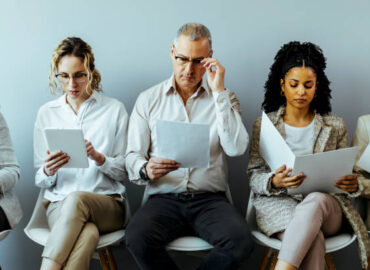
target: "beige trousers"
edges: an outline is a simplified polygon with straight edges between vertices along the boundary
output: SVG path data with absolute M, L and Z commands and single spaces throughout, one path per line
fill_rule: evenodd
M 89 264 L 99 240 L 99 233 L 106 233 L 121 229 L 124 225 L 124 213 L 122 199 L 118 197 L 87 192 L 73 192 L 66 197 L 63 201 L 53 202 L 48 205 L 46 213 L 51 232 L 44 249 L 42 256 L 50 259 L 64 266 L 63 269 L 89 269 Z
M 332 196 L 317 192 L 308 194 L 302 202 L 297 205 L 293 218 L 284 232 L 277 235 L 282 240 L 282 244 L 278 258 L 302 270 L 320 270 L 325 269 L 325 240 L 324 236 L 332 235 L 336 233 L 340 230 L 342 222 L 342 211 L 340 205 Z

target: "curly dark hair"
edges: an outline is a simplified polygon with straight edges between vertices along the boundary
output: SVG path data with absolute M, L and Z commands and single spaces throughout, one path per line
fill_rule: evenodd
M 262 104 L 262 108 L 266 113 L 278 110 L 279 107 L 286 104 L 286 98 L 280 95 L 281 89 L 280 79 L 284 79 L 286 74 L 291 68 L 296 67 L 308 66 L 312 68 L 316 75 L 317 84 L 316 89 L 316 96 L 310 104 L 310 111 L 314 112 L 315 111 L 322 115 L 327 114 L 331 112 L 331 106 L 330 102 L 331 94 L 330 83 L 324 71 L 326 67 L 326 60 L 320 47 L 310 42 L 305 42 L 301 43 L 297 41 L 292 41 L 282 46 L 274 58 L 274 62 L 270 68 L 270 72 L 264 87 L 265 89 L 265 96 Z

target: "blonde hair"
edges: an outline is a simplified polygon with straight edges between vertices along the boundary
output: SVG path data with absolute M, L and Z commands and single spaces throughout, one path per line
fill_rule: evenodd
M 90 95 L 95 91 L 99 92 L 103 91 L 100 84 L 101 80 L 101 76 L 99 72 L 95 67 L 94 62 L 94 56 L 91 48 L 86 42 L 81 39 L 77 37 L 68 37 L 60 42 L 58 46 L 54 51 L 52 55 L 51 70 L 49 76 L 49 86 L 51 91 L 54 96 L 59 89 L 56 80 L 57 71 L 59 63 L 63 56 L 70 55 L 80 58 L 83 62 L 85 68 L 87 72 L 88 79 L 88 83 L 86 87 L 86 92 Z

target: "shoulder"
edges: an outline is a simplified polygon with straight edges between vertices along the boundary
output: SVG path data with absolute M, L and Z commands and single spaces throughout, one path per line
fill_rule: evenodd
M 164 95 L 165 95 L 168 87 L 169 81 L 170 80 L 165 80 L 147 89 L 140 93 L 136 101 L 135 107 L 136 106 L 143 106 L 147 108 L 148 108 L 155 103 Z
M 43 104 L 39 109 L 38 112 L 38 117 L 40 117 L 45 114 L 46 114 L 52 110 L 59 109 L 57 108 L 61 107 L 61 99 L 64 97 L 62 96 Z
M 168 80 L 165 80 L 147 89 L 140 93 L 139 97 L 147 98 L 151 98 L 156 97 L 164 93 L 164 92 L 169 89 L 166 89 L 168 85 Z
M 331 126 L 338 129 L 345 128 L 345 123 L 343 119 L 344 118 L 339 117 L 334 114 L 330 113 L 331 114 L 322 115 L 323 123 L 324 121 L 325 125 Z
M 104 106 L 111 107 L 109 108 L 114 108 L 126 111 L 124 104 L 119 100 L 115 98 L 106 96 L 104 95 L 99 94 L 99 98 L 98 102 L 99 102 Z
M 274 123 L 277 121 L 278 115 L 278 111 L 272 111 L 274 112 L 270 112 L 266 114 L 269 119 Z M 262 121 L 262 116 L 259 116 L 254 122 L 253 126 L 259 128 L 260 128 Z
M 128 118 L 128 114 L 126 109 L 123 103 L 119 100 L 115 98 L 109 97 L 99 94 L 97 95 L 96 96 L 96 101 L 98 105 L 101 108 L 97 109 L 100 111 L 104 111 L 102 113 L 106 115 L 110 115 L 111 117 L 115 116 L 119 118 Z
M 366 114 L 368 115 L 363 115 L 358 118 L 358 123 L 362 123 L 366 125 L 370 125 L 370 114 Z

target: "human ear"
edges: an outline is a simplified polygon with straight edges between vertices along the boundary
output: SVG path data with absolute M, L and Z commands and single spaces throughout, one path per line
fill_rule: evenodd
M 284 91 L 284 81 L 285 80 L 281 79 L 280 80 L 281 91 Z

